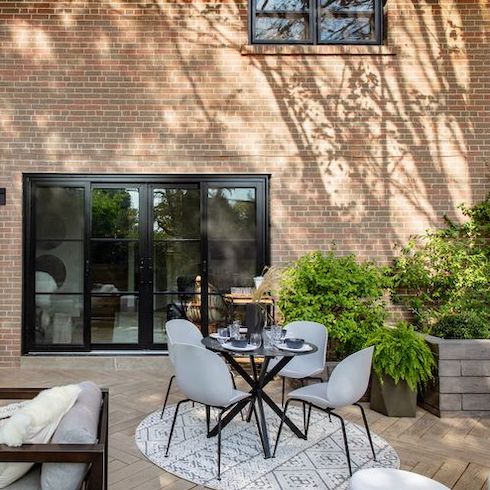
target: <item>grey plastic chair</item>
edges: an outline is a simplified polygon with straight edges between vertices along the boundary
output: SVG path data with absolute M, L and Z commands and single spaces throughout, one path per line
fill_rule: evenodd
M 369 347 L 353 354 L 341 361 L 332 372 L 329 381 L 303 387 L 288 393 L 287 400 L 282 419 L 280 424 L 273 454 L 275 455 L 278 446 L 281 433 L 290 401 L 299 401 L 309 406 L 308 415 L 305 421 L 305 433 L 307 437 L 312 407 L 319 409 L 339 419 L 341 424 L 347 460 L 350 474 L 352 475 L 352 470 L 344 419 L 332 410 L 354 404 L 360 408 L 367 435 L 371 448 L 374 460 L 377 460 L 365 412 L 362 406 L 358 403 L 366 391 L 368 386 L 371 370 L 372 358 L 375 347 Z
M 201 341 L 203 339 L 203 335 L 196 325 L 185 319 L 174 319 L 166 322 L 166 329 L 168 341 L 167 342 L 170 362 L 174 367 L 173 345 L 176 343 L 182 343 L 191 344 L 204 349 L 204 347 Z M 164 418 L 163 417 L 172 385 L 175 378 L 175 374 L 170 377 L 163 405 L 160 418 Z
M 178 402 L 176 407 L 170 432 L 165 456 L 167 457 L 179 410 L 181 404 L 190 401 L 202 404 L 206 407 L 207 430 L 209 434 L 210 416 L 210 407 L 219 409 L 217 442 L 218 470 L 217 479 L 221 480 L 221 426 L 223 414 L 240 402 L 248 397 L 252 402 L 252 396 L 248 393 L 234 389 L 229 370 L 224 360 L 217 354 L 194 345 L 177 343 L 172 346 L 177 386 L 187 398 Z M 251 404 L 257 426 L 258 433 L 263 447 L 263 440 L 258 421 L 257 413 L 254 404 Z

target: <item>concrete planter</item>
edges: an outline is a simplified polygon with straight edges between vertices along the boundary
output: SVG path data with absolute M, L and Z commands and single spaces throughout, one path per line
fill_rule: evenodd
M 447 340 L 427 335 L 426 340 L 436 357 L 438 372 L 434 383 L 421 394 L 419 402 L 422 407 L 441 417 L 468 416 L 490 416 L 490 340 Z

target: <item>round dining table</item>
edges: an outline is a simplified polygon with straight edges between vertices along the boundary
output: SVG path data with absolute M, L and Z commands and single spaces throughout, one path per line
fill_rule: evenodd
M 316 345 L 305 342 L 308 350 L 284 350 L 274 346 L 266 346 L 262 345 L 252 350 L 243 351 L 234 349 L 227 345 L 222 345 L 216 338 L 209 336 L 202 339 L 203 345 L 210 350 L 221 354 L 233 368 L 245 381 L 251 387 L 249 392 L 252 396 L 251 404 L 256 404 L 258 412 L 258 425 L 265 458 L 271 458 L 271 450 L 264 409 L 264 403 L 268 405 L 277 416 L 282 419 L 284 415 L 282 410 L 264 390 L 265 386 L 271 382 L 274 378 L 294 357 L 314 353 L 318 349 Z M 222 420 L 222 427 L 226 426 L 251 400 L 245 399 L 232 408 Z M 306 439 L 306 435 L 286 416 L 283 421 L 299 438 Z M 251 364 L 251 376 L 245 369 L 238 359 L 248 357 Z M 214 437 L 218 431 L 217 426 L 209 431 L 208 437 Z M 252 408 L 249 409 L 246 422 L 250 422 L 252 414 Z M 273 358 L 278 358 L 277 362 L 269 368 L 270 362 Z M 259 370 L 256 359 L 263 359 Z

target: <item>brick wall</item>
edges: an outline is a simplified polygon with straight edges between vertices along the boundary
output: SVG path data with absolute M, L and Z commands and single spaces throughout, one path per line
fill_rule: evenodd
M 458 217 L 457 204 L 479 201 L 489 189 L 486 169 L 490 155 L 490 72 L 489 37 L 490 11 L 487 0 L 389 0 L 389 35 L 385 47 L 247 48 L 247 4 L 240 1 L 95 0 L 91 1 L 5 1 L 0 1 L 0 187 L 7 187 L 7 206 L 0 208 L 0 367 L 17 363 L 20 350 L 22 239 L 21 172 L 138 172 L 142 173 L 261 172 L 271 173 L 272 256 L 275 263 L 284 263 L 311 249 L 328 249 L 334 240 L 339 250 L 387 262 L 392 255 L 394 242 L 404 242 L 409 235 L 440 224 L 443 213 Z

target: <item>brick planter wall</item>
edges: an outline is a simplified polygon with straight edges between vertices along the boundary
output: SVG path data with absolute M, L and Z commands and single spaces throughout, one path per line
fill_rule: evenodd
M 490 68 L 488 46 L 490 15 L 487 0 L 388 1 L 388 35 L 384 46 L 248 46 L 247 1 L 239 0 L 141 1 L 137 0 L 61 1 L 0 0 L 0 186 L 7 189 L 7 206 L 0 206 L 0 366 L 19 365 L 21 349 L 22 207 L 22 172 L 116 173 L 270 173 L 272 262 L 282 265 L 313 249 L 328 250 L 335 241 L 339 253 L 353 253 L 385 263 L 394 255 L 394 242 L 405 243 L 410 235 L 443 223 L 443 214 L 459 220 L 458 204 L 481 201 L 490 187 L 486 167 L 490 158 Z
M 426 340 L 436 356 L 438 365 L 438 377 L 436 383 L 423 396 L 420 404 L 425 408 L 441 417 L 462 416 L 490 416 L 490 340 L 446 340 L 431 336 L 427 336 Z

